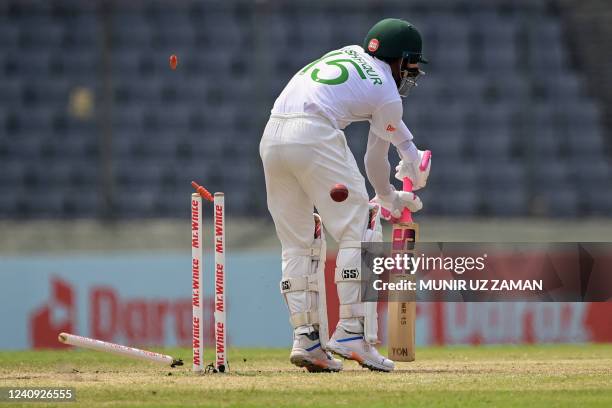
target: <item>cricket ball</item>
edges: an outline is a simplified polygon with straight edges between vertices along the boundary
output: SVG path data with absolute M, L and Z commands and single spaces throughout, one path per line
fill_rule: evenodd
M 342 184 L 335 184 L 330 191 L 330 196 L 334 201 L 338 202 L 342 202 L 346 200 L 349 194 L 349 192 L 346 186 Z
M 177 56 L 173 54 L 169 58 L 169 65 L 172 70 L 174 70 L 177 68 L 178 60 Z

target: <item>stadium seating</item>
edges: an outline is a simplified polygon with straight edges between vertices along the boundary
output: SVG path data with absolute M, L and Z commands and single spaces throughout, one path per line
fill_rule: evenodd
M 424 35 L 424 51 L 432 63 L 423 67 L 427 73 L 405 103 L 405 120 L 420 147 L 434 150 L 434 163 L 427 191 L 423 191 L 424 213 L 469 216 L 539 216 L 568 217 L 609 214 L 612 209 L 612 195 L 601 186 L 612 186 L 612 171 L 605 153 L 601 115 L 595 100 L 585 91 L 585 77 L 571 65 L 560 18 L 541 2 L 515 1 L 465 1 L 367 2 L 275 2 L 266 3 L 197 1 L 113 2 L 105 15 L 97 3 L 72 0 L 6 0 L 0 11 L 0 218 L 95 217 L 113 211 L 116 217 L 181 217 L 187 214 L 185 202 L 192 178 L 200 181 L 212 190 L 226 190 L 231 214 L 258 215 L 266 211 L 263 177 L 258 151 L 260 135 L 275 97 L 298 69 L 334 47 L 360 43 L 369 26 L 384 16 L 399 16 L 415 22 Z M 356 125 L 345 131 L 360 164 L 368 126 Z M 110 208 L 102 198 L 105 160 L 111 161 L 113 191 Z M 86 89 L 92 96 L 91 102 L 73 100 L 76 89 Z M 26 194 L 34 189 L 46 198 L 44 203 L 26 201 Z M 174 53 L 180 57 L 177 71 L 168 69 L 168 56 Z

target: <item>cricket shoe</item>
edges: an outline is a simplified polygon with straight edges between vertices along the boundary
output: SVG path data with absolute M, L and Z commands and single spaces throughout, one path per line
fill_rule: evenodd
M 304 334 L 298 334 L 294 333 L 294 338 L 293 347 L 290 356 L 290 362 L 299 367 L 304 367 L 310 372 L 337 372 L 343 369 L 342 361 L 334 358 L 330 353 L 322 349 L 318 332 L 314 331 L 313 332 Z
M 365 341 L 363 334 L 359 334 L 347 332 L 341 327 L 337 327 L 334 334 L 328 343 L 326 348 L 330 351 L 347 359 L 356 361 L 362 366 L 374 371 L 380 371 L 389 372 L 394 370 L 394 362 L 381 355 L 376 348 Z

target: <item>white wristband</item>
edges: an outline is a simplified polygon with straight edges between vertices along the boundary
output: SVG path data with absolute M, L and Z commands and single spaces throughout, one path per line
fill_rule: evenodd
M 407 163 L 411 163 L 419 159 L 418 149 L 414 143 L 410 139 L 401 143 L 396 146 L 402 160 Z

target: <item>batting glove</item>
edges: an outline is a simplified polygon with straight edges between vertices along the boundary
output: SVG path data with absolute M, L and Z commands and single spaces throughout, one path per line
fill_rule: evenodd
M 402 158 L 396 168 L 395 178 L 402 181 L 407 177 L 412 181 L 413 190 L 417 190 L 421 188 L 425 187 L 430 170 L 431 164 L 431 160 L 428 161 L 427 167 L 423 170 L 419 168 L 423 159 L 424 151 L 418 150 L 418 160 L 414 160 L 413 162 L 407 162 Z
M 404 208 L 408 208 L 412 212 L 418 212 L 423 206 L 420 198 L 411 192 L 397 191 L 393 191 L 392 193 L 382 196 L 376 195 L 371 201 L 381 206 L 384 211 L 382 211 L 383 217 L 387 210 L 392 218 L 400 218 Z

